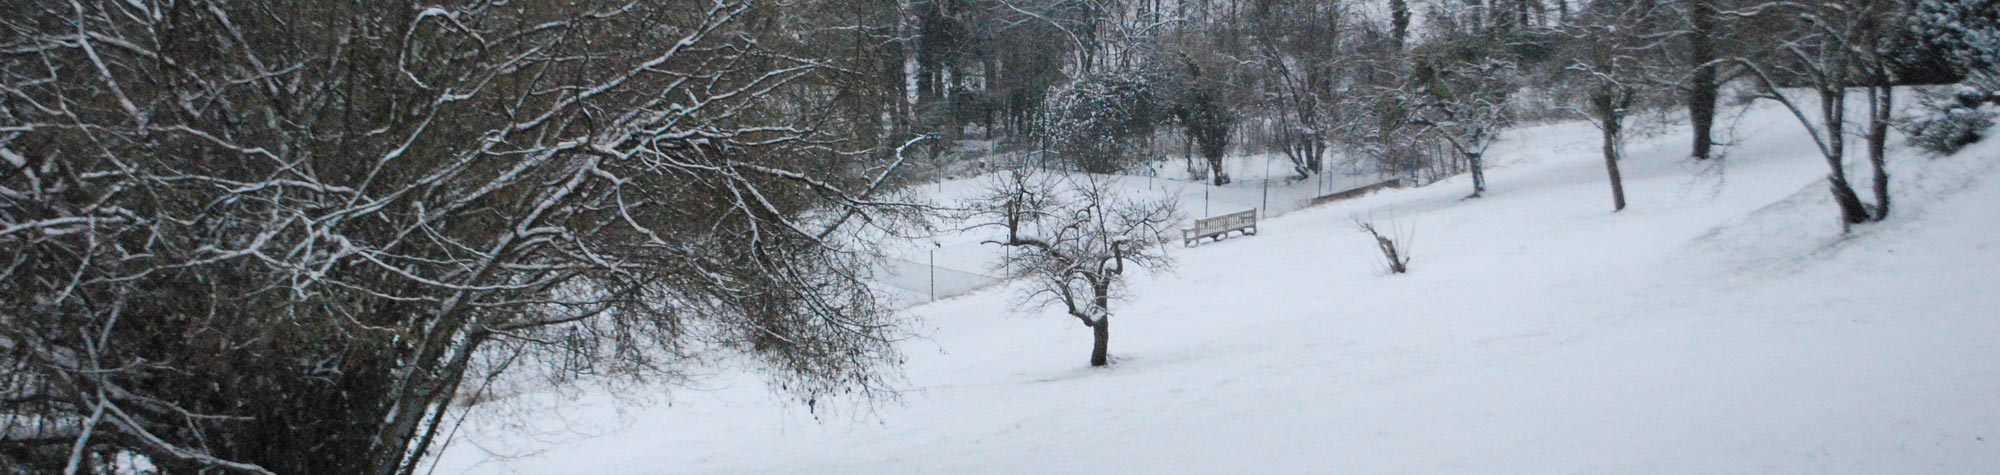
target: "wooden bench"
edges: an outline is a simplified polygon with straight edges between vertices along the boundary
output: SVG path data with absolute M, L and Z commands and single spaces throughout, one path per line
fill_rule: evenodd
M 1251 209 L 1243 211 L 1215 217 L 1199 219 L 1195 221 L 1194 227 L 1182 229 L 1184 245 L 1190 247 L 1196 244 L 1203 238 L 1211 238 L 1216 241 L 1227 237 L 1229 233 L 1236 231 L 1242 231 L 1245 236 L 1256 234 L 1257 209 Z

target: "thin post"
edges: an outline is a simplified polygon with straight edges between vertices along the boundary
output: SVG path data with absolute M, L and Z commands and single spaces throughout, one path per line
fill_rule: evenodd
M 929 292 L 931 301 L 936 301 L 935 282 L 936 267 L 935 264 L 935 247 L 929 251 Z
M 1266 175 L 1263 181 L 1263 195 L 1261 208 L 1264 216 L 1268 216 L 1268 205 L 1270 176 L 1269 174 L 1271 161 L 1267 155 L 1266 160 Z
M 1317 178 L 1316 191 L 1315 195 L 1321 195 L 1325 194 L 1325 188 L 1324 190 L 1325 180 L 1325 174 L 1323 170 L 1321 173 L 1317 174 Z

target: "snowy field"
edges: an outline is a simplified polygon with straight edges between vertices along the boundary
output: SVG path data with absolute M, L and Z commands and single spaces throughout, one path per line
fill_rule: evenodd
M 1466 177 L 1285 214 L 1268 220 L 1258 236 L 1172 250 L 1175 273 L 1134 277 L 1129 301 L 1113 303 L 1110 368 L 1087 368 L 1090 332 L 1054 309 L 1014 308 L 1015 292 L 1005 285 L 908 309 L 922 320 L 922 338 L 907 342 L 903 399 L 871 406 L 822 402 L 813 413 L 770 392 L 755 375 L 724 371 L 690 387 L 515 396 L 479 406 L 441 458 L 435 473 L 609 474 L 766 473 L 2000 473 L 2000 174 L 2000 141 L 1989 140 L 1951 158 L 1924 158 L 1897 139 L 1891 163 L 1897 207 L 1891 220 L 1842 236 L 1824 183 L 1825 166 L 1798 125 L 1777 109 L 1759 108 L 1744 118 L 1723 161 L 1688 161 L 1680 132 L 1635 140 L 1623 165 L 1631 208 L 1612 214 L 1595 130 L 1583 123 L 1513 129 L 1495 149 L 1487 197 L 1469 201 Z M 1353 215 L 1413 229 L 1411 274 L 1385 276 L 1370 239 L 1352 228 Z M 977 236 L 942 236 L 940 264 L 977 271 Z M 965 193 L 971 185 L 947 183 L 942 194 Z

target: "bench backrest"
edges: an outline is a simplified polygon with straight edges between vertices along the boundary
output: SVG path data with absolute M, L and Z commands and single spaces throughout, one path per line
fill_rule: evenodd
M 1243 211 L 1209 218 L 1197 219 L 1195 225 L 1195 234 L 1205 234 L 1249 227 L 1255 224 L 1257 210 L 1252 209 Z

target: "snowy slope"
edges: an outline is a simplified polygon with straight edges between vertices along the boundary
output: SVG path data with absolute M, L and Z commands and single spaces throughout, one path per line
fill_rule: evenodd
M 1727 159 L 1714 164 L 1686 161 L 1678 133 L 1637 141 L 1624 165 L 1631 208 L 1614 215 L 1589 126 L 1562 124 L 1518 129 L 1494 150 L 1488 197 L 1469 201 L 1464 178 L 1300 211 L 1268 221 L 1259 236 L 1176 250 L 1176 273 L 1135 277 L 1131 300 L 1113 305 L 1111 368 L 1087 369 L 1090 332 L 1051 309 L 1015 309 L 1005 286 L 910 309 L 924 319 L 925 339 L 907 343 L 907 390 L 900 404 L 822 407 L 818 417 L 773 396 L 754 376 L 725 374 L 659 398 L 625 390 L 624 397 L 672 404 L 624 404 L 604 393 L 526 395 L 481 407 L 445 455 L 436 473 L 1766 473 L 2000 473 L 2000 235 L 2000 146 L 1989 141 L 1950 159 L 1922 158 L 1896 143 L 1896 216 L 1842 238 L 1824 186 L 1824 166 L 1798 128 L 1779 112 L 1762 108 L 1746 117 Z M 1357 214 L 1414 228 L 1412 274 L 1383 276 L 1370 242 L 1349 224 Z

